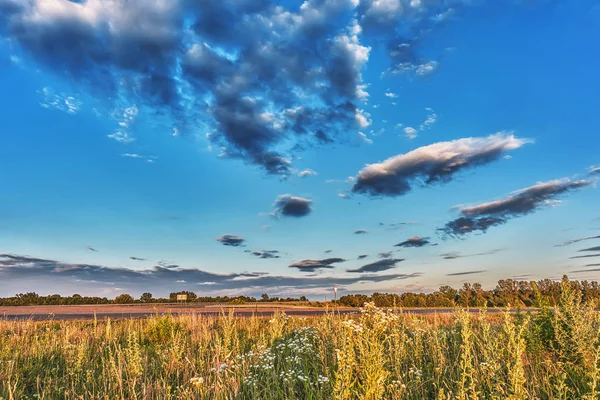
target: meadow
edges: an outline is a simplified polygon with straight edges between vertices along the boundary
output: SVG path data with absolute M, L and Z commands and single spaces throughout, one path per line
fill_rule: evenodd
M 272 318 L 238 317 L 229 314 L 213 317 L 195 315 L 165 316 L 137 319 L 79 321 L 0 321 L 0 398 L 7 399 L 409 399 L 600 399 L 600 318 L 592 305 L 581 302 L 581 293 L 566 282 L 562 282 L 559 306 L 542 308 L 536 313 L 499 314 L 471 313 L 459 308 L 451 315 L 413 315 L 397 310 L 380 309 L 367 302 L 356 316 L 340 316 L 333 310 L 324 316 L 291 318 L 280 312 Z

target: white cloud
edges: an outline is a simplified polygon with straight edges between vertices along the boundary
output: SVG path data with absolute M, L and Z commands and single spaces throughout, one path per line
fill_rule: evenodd
M 373 142 L 373 140 L 369 138 L 368 137 L 365 133 L 361 132 L 358 132 L 358 134 L 362 140 L 364 142 L 368 144 L 372 144 Z
M 417 137 L 418 133 L 418 131 L 414 128 L 409 126 L 404 128 L 404 131 L 406 135 L 409 139 L 413 139 Z
M 425 76 L 429 75 L 434 72 L 438 67 L 438 62 L 434 61 L 429 61 L 429 62 L 419 65 L 416 69 L 415 74 L 419 76 Z
M 431 112 L 427 117 L 427 118 L 420 126 L 419 130 L 422 131 L 426 129 L 428 129 L 435 124 L 437 120 L 437 116 L 436 114 L 432 112 L 431 108 L 429 108 L 425 110 L 427 110 Z
M 38 95 L 41 97 L 40 106 L 44 108 L 66 112 L 70 114 L 76 114 L 81 108 L 82 102 L 75 97 L 64 93 L 57 93 L 51 88 L 45 87 L 38 91 Z
M 306 177 L 314 176 L 318 175 L 317 172 L 311 169 L 306 169 L 298 173 L 298 176 L 303 178 Z
M 122 155 L 123 157 L 136 158 L 143 158 L 142 156 L 136 153 L 123 153 Z
M 122 143 L 130 143 L 136 140 L 128 133 L 128 132 L 120 130 L 116 130 L 114 133 L 107 135 L 107 137 L 115 140 Z
M 372 121 L 369 119 L 370 115 L 369 113 L 364 111 L 365 110 L 357 110 L 355 116 L 356 123 L 357 123 L 359 127 L 363 128 L 367 127 L 371 125 Z
M 517 138 L 513 135 L 501 132 L 487 137 L 473 137 L 444 142 L 440 142 L 418 148 L 405 154 L 401 154 L 390 158 L 382 162 L 368 165 L 359 172 L 353 191 L 378 196 L 397 196 L 407 194 L 411 189 L 415 182 L 423 182 L 427 184 L 450 181 L 454 175 L 466 169 L 477 167 L 490 163 L 499 159 L 508 152 L 531 142 L 532 140 Z
M 392 98 L 393 99 L 398 97 L 396 93 L 390 92 L 388 89 L 384 95 L 389 98 Z

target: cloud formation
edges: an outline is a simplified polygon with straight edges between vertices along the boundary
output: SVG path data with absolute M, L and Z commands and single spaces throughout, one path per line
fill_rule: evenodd
M 246 240 L 243 237 L 235 235 L 229 234 L 225 234 L 215 239 L 218 241 L 222 243 L 223 245 L 228 246 L 232 246 L 236 247 L 241 246 L 245 243 Z
M 444 227 L 439 229 L 443 235 L 454 237 L 462 236 L 472 232 L 480 232 L 484 233 L 491 227 L 501 225 L 513 218 L 520 217 L 534 212 L 544 207 L 553 205 L 558 196 L 577 189 L 589 186 L 592 182 L 585 180 L 571 180 L 565 179 L 543 182 L 518 191 L 502 199 L 473 206 L 465 207 L 460 210 L 460 217 L 447 223 Z
M 454 252 L 442 254 L 440 256 L 444 259 L 450 260 L 454 259 L 481 256 L 496 254 L 504 249 L 496 249 L 485 252 L 470 254 L 462 254 L 458 252 Z
M 363 259 L 368 257 L 368 255 L 366 254 L 362 254 L 358 256 L 357 259 Z
M 378 257 L 381 258 L 391 258 L 393 254 L 394 251 L 392 250 L 393 251 L 383 252 L 378 253 Z
M 289 194 L 285 194 L 277 197 L 273 207 L 275 207 L 271 214 L 276 217 L 302 217 L 306 216 L 312 212 L 312 200 L 293 196 Z
M 586 255 L 574 256 L 568 258 L 572 259 L 591 258 L 600 257 L 600 252 L 599 254 L 594 254 Z
M 354 231 L 354 234 L 364 234 L 368 233 L 368 230 L 364 229 L 359 229 Z
M 475 270 L 473 271 L 468 271 L 452 273 L 447 274 L 447 276 L 461 276 L 468 275 L 479 274 L 487 271 L 483 270 Z
M 375 262 L 365 265 L 359 268 L 353 269 L 347 269 L 346 272 L 357 273 L 372 273 L 379 272 L 391 269 L 395 267 L 397 263 L 404 261 L 403 259 L 384 258 L 386 259 L 379 260 Z
M 596 247 L 592 247 L 579 250 L 579 252 L 597 251 L 600 251 L 600 246 L 594 246 Z
M 414 0 L 307 0 L 300 6 L 263 0 L 148 1 L 104 0 L 71 1 L 67 0 L 0 0 L 0 37 L 9 40 L 29 59 L 105 99 L 107 109 L 137 104 L 141 112 L 157 115 L 171 126 L 175 136 L 209 130 L 209 140 L 223 149 L 222 154 L 259 165 L 270 174 L 290 174 L 292 170 L 288 154 L 299 142 L 319 145 L 333 142 L 342 134 L 355 131 L 369 124 L 360 107 L 368 95 L 362 73 L 372 49 L 361 42 L 383 42 L 391 65 L 388 73 L 427 76 L 438 68 L 438 61 L 422 59 L 417 54 L 421 33 L 431 31 L 454 8 L 447 4 Z M 125 142 L 134 141 L 132 130 L 117 129 L 112 138 Z M 452 3 L 468 4 L 468 0 L 456 0 Z M 68 111 L 74 108 L 72 104 L 64 104 Z
M 335 268 L 333 264 L 344 262 L 345 260 L 341 258 L 326 258 L 328 259 L 314 260 L 309 259 L 296 262 L 288 266 L 291 268 L 295 268 L 301 271 L 306 272 L 314 272 L 320 269 L 330 269 Z
M 261 251 L 253 251 L 252 254 L 262 259 L 273 259 L 280 258 L 279 251 L 277 250 L 265 250 Z
M 298 176 L 303 178 L 313 176 L 319 175 L 313 170 L 309 169 L 305 169 L 305 170 L 299 172 L 298 175 Z
M 412 237 L 402 242 L 395 245 L 393 246 L 398 247 L 406 247 L 404 248 L 413 247 L 423 247 L 430 244 L 429 238 L 427 237 Z
M 591 269 L 574 270 L 570 272 L 573 273 L 580 273 L 595 272 L 599 272 L 600 270 L 600 268 L 589 268 Z M 600 266 L 600 264 L 589 264 L 585 266 L 587 267 Z
M 456 174 L 464 170 L 488 164 L 499 159 L 507 152 L 521 147 L 530 141 L 526 139 L 520 139 L 511 134 L 499 133 L 482 138 L 467 138 L 446 142 L 441 142 L 418 148 L 408 153 L 392 157 L 380 163 L 370 164 L 360 171 L 352 190 L 356 193 L 360 193 L 375 197 L 382 196 L 399 196 L 407 194 L 415 184 L 431 185 L 437 183 L 443 183 L 451 181 Z
M 382 282 L 413 277 L 405 274 L 395 274 L 374 276 L 368 275 L 353 277 L 295 277 L 271 275 L 259 272 L 248 272 L 225 274 L 218 274 L 197 269 L 186 269 L 175 266 L 171 268 L 156 266 L 146 269 L 113 268 L 97 265 L 64 263 L 59 261 L 11 254 L 0 254 L 0 292 L 5 293 L 16 293 L 30 291 L 35 291 L 41 294 L 49 294 L 47 282 L 52 281 L 52 292 L 67 295 L 83 292 L 87 295 L 104 295 L 113 296 L 124 291 L 136 295 L 149 291 L 158 296 L 165 296 L 177 286 L 177 290 L 201 291 L 208 295 L 234 295 L 238 294 L 255 295 L 268 291 L 286 291 L 290 293 L 301 293 L 310 289 L 329 288 L 333 285 L 349 285 L 362 282 Z M 123 289 L 116 292 L 116 288 Z
M 555 245 L 555 247 L 560 247 L 569 245 L 583 241 L 591 240 L 596 239 L 600 239 L 600 235 L 595 235 L 597 236 L 592 236 L 576 239 L 570 240 L 558 245 Z

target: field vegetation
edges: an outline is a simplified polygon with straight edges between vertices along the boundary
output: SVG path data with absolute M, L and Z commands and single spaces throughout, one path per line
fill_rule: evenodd
M 458 307 L 453 314 L 419 316 L 366 303 L 357 315 L 341 316 L 333 310 L 323 317 L 291 318 L 281 313 L 271 318 L 240 318 L 228 313 L 216 318 L 195 315 L 162 316 L 140 319 L 73 321 L 0 321 L 0 398 L 6 399 L 365 399 L 597 399 L 600 395 L 600 319 L 591 302 L 583 301 L 581 288 L 565 279 L 559 286 L 557 305 L 543 307 L 536 313 L 488 314 L 483 310 L 474 314 Z

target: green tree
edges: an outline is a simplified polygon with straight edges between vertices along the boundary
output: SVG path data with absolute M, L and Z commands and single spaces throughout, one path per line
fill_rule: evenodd
M 120 304 L 129 304 L 134 302 L 134 300 L 132 296 L 126 293 L 123 293 L 115 298 L 114 301 L 115 303 Z
M 147 291 L 140 296 L 140 301 L 141 301 L 145 303 L 151 302 L 153 299 L 153 295 Z

